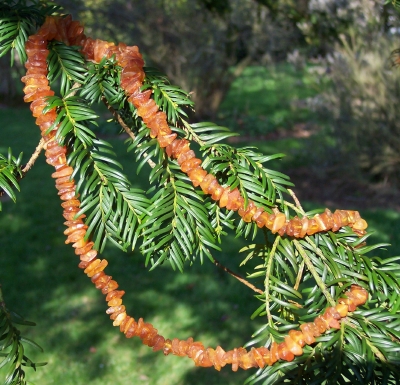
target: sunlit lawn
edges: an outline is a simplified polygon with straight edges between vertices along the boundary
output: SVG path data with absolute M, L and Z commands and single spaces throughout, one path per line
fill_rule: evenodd
M 105 312 L 107 307 L 103 297 L 77 267 L 78 259 L 70 246 L 64 244 L 62 211 L 51 176 L 52 169 L 41 156 L 35 166 L 21 183 L 22 192 L 18 194 L 17 206 L 9 201 L 3 203 L 3 210 L 0 214 L 0 279 L 8 306 L 36 323 L 35 328 L 23 328 L 23 333 L 44 347 L 44 353 L 29 351 L 35 359 L 49 362 L 47 366 L 38 369 L 36 373 L 27 372 L 28 378 L 38 384 L 153 384 L 184 385 L 241 384 L 249 374 L 244 372 L 232 373 L 228 367 L 219 372 L 212 369 L 197 369 L 189 359 L 155 353 L 135 339 L 128 340 L 113 327 Z M 251 321 L 250 316 L 259 304 L 252 292 L 207 261 L 186 267 L 184 274 L 175 272 L 166 264 L 149 273 L 144 266 L 143 257 L 137 252 L 123 253 L 111 247 L 105 250 L 104 257 L 110 261 L 108 271 L 126 292 L 125 301 L 129 314 L 137 318 L 143 316 L 147 322 L 153 323 L 164 336 L 184 338 L 191 336 L 211 346 L 222 345 L 226 350 L 246 343 L 264 320 Z M 4 154 L 10 145 L 15 152 L 24 151 L 26 161 L 40 138 L 27 107 L 0 110 L 1 133 L 0 152 Z M 388 210 L 370 210 L 362 213 L 376 233 L 373 242 L 388 242 L 396 245 L 387 252 L 392 256 L 400 251 L 399 214 Z M 223 244 L 224 252 L 216 255 L 222 263 L 236 271 L 241 260 L 238 251 L 244 242 L 230 236 Z M 134 156 L 126 153 L 122 139 L 108 139 L 120 155 L 126 172 L 132 174 L 135 187 L 145 186 L 146 175 L 144 170 L 138 177 L 134 171 Z M 269 153 L 280 152 L 296 153 L 295 149 L 302 145 L 303 139 L 262 144 L 263 150 Z M 295 161 L 292 154 L 279 168 Z M 246 274 L 246 267 L 241 273 Z
M 306 98 L 315 96 L 324 87 L 316 81 L 316 77 L 306 67 L 302 70 L 296 70 L 289 64 L 281 63 L 277 65 L 261 66 L 254 66 L 246 68 L 241 76 L 234 81 L 228 94 L 221 106 L 218 117 L 221 121 L 232 129 L 247 135 L 254 136 L 288 128 L 300 123 L 317 124 L 316 116 L 308 109 L 302 107 Z

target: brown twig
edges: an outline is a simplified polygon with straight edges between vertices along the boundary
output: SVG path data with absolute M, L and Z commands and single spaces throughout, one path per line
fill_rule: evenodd
M 22 174 L 16 177 L 19 182 L 33 166 L 35 162 L 39 156 L 45 144 L 45 143 L 42 137 L 34 152 L 30 158 L 28 162 L 23 168 L 22 171 L 21 169 Z M 4 190 L 0 188 L 0 197 L 1 197 L 5 194 Z
M 242 283 L 247 286 L 254 291 L 262 295 L 265 293 L 261 290 L 257 288 L 246 280 L 235 273 L 225 266 L 220 263 L 219 261 L 214 258 L 214 264 L 238 280 Z
M 299 208 L 302 212 L 303 215 L 305 213 L 300 203 L 300 202 L 294 192 L 290 189 L 288 189 L 288 190 L 294 201 L 297 208 Z
M 129 128 L 118 113 L 108 102 L 104 96 L 103 95 L 102 100 L 103 102 L 124 130 L 130 137 L 133 140 L 135 140 L 135 136 L 131 129 Z M 153 169 L 156 165 L 150 158 L 147 162 L 150 166 Z M 147 153 L 144 153 L 144 156 L 147 156 Z
M 39 156 L 45 144 L 45 141 L 42 137 L 34 152 L 28 162 L 24 167 L 22 170 L 22 173 L 25 174 L 32 168 L 35 162 Z

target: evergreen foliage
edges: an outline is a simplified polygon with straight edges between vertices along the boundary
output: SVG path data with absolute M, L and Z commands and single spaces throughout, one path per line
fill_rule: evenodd
M 152 269 L 166 262 L 182 273 L 185 263 L 206 257 L 213 261 L 212 251 L 223 247 L 223 237 L 229 229 L 251 242 L 241 250 L 243 266 L 251 259 L 259 261 L 254 271 L 246 278 L 264 282 L 263 294 L 257 294 L 260 304 L 251 317 L 265 317 L 265 324 L 247 345 L 261 344 L 268 346 L 274 341 L 281 342 L 283 334 L 316 317 L 325 308 L 333 305 L 354 282 L 370 292 L 368 303 L 341 322 L 341 328 L 322 335 L 313 346 L 304 348 L 304 354 L 290 362 L 280 363 L 259 370 L 248 379 L 247 384 L 261 383 L 267 385 L 286 383 L 329 384 L 397 384 L 399 376 L 400 343 L 400 278 L 399 257 L 377 258 L 372 252 L 387 245 L 366 245 L 370 233 L 360 238 L 348 226 L 337 232 L 319 233 L 299 239 L 269 233 L 265 228 L 261 231 L 255 223 L 246 223 L 194 187 L 187 176 L 148 133 L 148 129 L 126 97 L 119 85 L 121 69 L 112 58 L 99 64 L 87 63 L 80 54 L 79 48 L 56 42 L 49 45 L 50 54 L 48 59 L 49 79 L 53 88 L 58 86 L 59 95 L 48 99 L 48 109 L 57 108 L 57 141 L 69 148 L 68 162 L 74 169 L 82 204 L 79 214 L 86 214 L 89 227 L 86 235 L 94 241 L 97 250 L 103 251 L 108 241 L 122 249 L 134 248 L 139 240 L 146 266 Z M 194 107 L 188 93 L 170 84 L 165 75 L 152 68 L 146 68 L 143 90 L 150 89 L 159 108 L 166 113 L 172 130 L 182 138 L 197 142 L 203 157 L 202 166 L 218 178 L 221 185 L 239 189 L 246 202 L 250 199 L 271 213 L 275 206 L 289 218 L 294 215 L 309 216 L 316 212 L 305 213 L 299 204 L 291 203 L 288 188 L 292 186 L 288 176 L 268 168 L 268 162 L 284 155 L 264 156 L 255 148 L 235 148 L 221 141 L 236 134 L 211 122 L 188 123 L 188 111 Z M 11 50 L 11 64 L 16 52 L 21 60 L 25 60 L 24 44 L 28 37 L 43 21 L 45 16 L 59 10 L 45 1 L 32 2 L 7 0 L 0 8 L 0 54 L 4 55 Z M 99 138 L 97 123 L 98 117 L 92 106 L 104 102 L 114 111 L 114 118 L 130 135 L 126 141 L 127 151 L 133 152 L 138 174 L 147 162 L 151 165 L 148 191 L 141 191 L 133 188 L 110 144 Z M 0 365 L 12 364 L 5 384 L 25 384 L 20 364 L 37 367 L 24 355 L 23 343 L 31 343 L 15 329 L 5 308 L 0 306 L 0 357 L 4 357 Z M 0 189 L 15 201 L 14 189 L 19 189 L 18 181 L 24 174 L 21 168 L 21 155 L 17 160 L 9 150 L 8 156 L 0 155 Z M 257 232 L 262 232 L 263 243 L 255 243 Z

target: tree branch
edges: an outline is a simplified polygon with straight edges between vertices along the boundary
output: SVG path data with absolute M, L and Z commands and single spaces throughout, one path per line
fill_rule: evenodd
M 247 286 L 254 291 L 262 295 L 264 294 L 264 292 L 253 285 L 246 280 L 235 273 L 225 266 L 223 265 L 217 260 L 213 257 L 214 263 L 215 265 L 223 270 L 238 280 L 242 283 Z
M 42 137 L 34 152 L 28 162 L 24 167 L 21 172 L 25 175 L 33 166 L 35 162 L 39 156 L 45 144 L 45 142 L 43 138 Z
M 131 129 L 129 128 L 115 109 L 108 103 L 107 99 L 103 96 L 101 99 L 108 109 L 124 130 L 130 137 L 133 140 L 135 140 L 135 136 Z M 150 166 L 153 169 L 156 165 L 150 158 L 147 162 Z M 144 153 L 144 156 L 147 156 L 147 153 Z
M 325 284 L 321 278 L 318 274 L 312 262 L 301 245 L 297 240 L 293 240 L 293 242 L 300 255 L 307 266 L 308 269 L 314 278 L 317 284 L 323 293 L 327 301 L 328 303 L 329 301 L 330 306 L 335 306 L 335 301 L 329 292 Z

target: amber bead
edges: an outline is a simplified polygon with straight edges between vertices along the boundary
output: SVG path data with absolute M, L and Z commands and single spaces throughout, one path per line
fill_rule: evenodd
M 304 336 L 302 332 L 297 330 L 290 330 L 289 333 L 288 333 L 292 340 L 296 342 L 300 347 L 304 347 L 306 343 Z
M 319 228 L 317 223 L 315 219 L 313 218 L 314 219 L 309 219 L 307 233 L 307 235 L 312 235 L 319 231 Z
M 155 329 L 151 323 L 149 323 L 143 322 L 142 326 L 140 331 L 139 338 L 141 338 L 143 344 L 148 345 L 152 343 L 152 339 L 157 335 L 157 329 Z
M 197 187 L 203 180 L 207 174 L 207 173 L 204 169 L 200 167 L 195 167 L 197 168 L 192 169 L 188 172 L 188 176 L 189 178 L 192 182 L 194 187 Z
M 161 148 L 165 148 L 168 145 L 174 141 L 177 136 L 177 134 L 176 133 L 172 133 L 172 134 L 160 136 L 160 134 L 157 139 L 159 144 Z
M 257 226 L 260 228 L 264 227 L 266 223 L 268 220 L 270 214 L 266 212 L 263 212 L 257 217 L 256 222 Z
M 346 211 L 344 210 L 336 210 L 335 213 L 336 214 L 340 217 L 341 226 L 345 226 L 349 225 L 349 219 Z
M 180 140 L 175 140 L 172 144 L 171 152 L 171 156 L 176 159 L 179 159 L 180 156 L 185 153 L 189 151 L 191 151 L 189 145 L 190 147 L 190 142 L 185 139 L 178 139 Z
M 245 370 L 249 369 L 253 367 L 257 367 L 258 365 L 254 358 L 253 352 L 251 351 L 247 352 L 245 348 L 240 347 L 237 351 L 239 364 L 239 367 Z
M 154 352 L 155 351 L 158 351 L 163 349 L 165 342 L 165 338 L 163 336 L 159 335 L 157 335 L 155 339 L 155 342 L 152 348 Z
M 264 213 L 264 208 L 262 207 L 257 207 L 257 208 L 252 218 L 253 221 L 257 223 L 258 218 Z
M 98 273 L 99 274 L 103 273 L 102 275 L 97 278 L 97 279 L 93 281 L 95 285 L 96 289 L 102 289 L 105 285 L 106 287 L 107 283 L 113 278 L 111 276 L 104 274 L 103 270 L 102 272 Z
M 63 183 L 72 182 L 74 183 L 74 179 L 73 178 L 72 180 L 70 176 L 64 176 L 66 177 L 61 177 L 56 179 L 56 186 L 63 184 Z
M 59 191 L 58 195 L 62 195 L 67 192 L 75 191 L 76 189 L 75 182 L 73 181 L 69 182 L 65 182 L 61 184 L 57 184 L 57 182 L 55 186 L 58 191 Z M 76 198 L 74 197 L 67 201 L 76 200 Z M 78 207 L 77 205 L 76 207 Z
M 75 242 L 84 237 L 86 233 L 86 229 L 79 229 L 81 230 L 76 230 L 76 231 L 69 235 L 65 241 L 65 244 L 67 244 Z
M 208 190 L 208 194 L 211 194 L 211 198 L 216 201 L 220 199 L 225 190 L 217 181 L 216 179 L 215 181 L 211 182 L 211 183 Z
M 97 257 L 98 252 L 96 250 L 92 249 L 93 250 L 90 250 L 86 253 L 80 255 L 80 260 L 85 261 L 91 261 Z
M 125 336 L 128 338 L 132 338 L 135 334 L 135 330 L 136 332 L 137 325 L 136 321 L 132 318 L 129 322 L 128 320 L 128 324 L 125 328 Z
M 102 293 L 105 294 L 118 288 L 119 286 L 117 282 L 113 280 L 110 280 L 106 286 L 102 289 Z
M 303 333 L 304 341 L 309 345 L 314 343 L 315 342 L 315 338 L 314 336 L 310 325 L 311 325 L 310 323 L 307 323 L 300 325 L 300 329 L 301 329 Z
M 283 226 L 279 229 L 277 233 L 281 236 L 285 235 L 287 232 L 287 228 L 288 222 L 285 222 Z
M 304 217 L 301 219 L 302 227 L 300 231 L 299 237 L 302 238 L 307 234 L 307 230 L 309 225 L 309 221 L 307 217 Z
M 318 227 L 318 231 L 324 231 L 328 229 L 328 225 L 325 223 L 324 219 L 323 214 L 319 214 L 315 215 L 313 219 L 314 219 Z
M 92 272 L 94 268 L 98 266 L 99 264 L 100 266 L 101 261 L 100 259 L 96 259 L 92 261 L 85 270 L 84 273 L 87 274 Z M 90 275 L 92 276 L 95 274 Z
M 226 206 L 228 202 L 230 190 L 229 188 L 224 188 L 224 189 L 219 200 L 219 207 L 222 208 Z
M 158 107 L 156 103 L 155 103 L 153 99 L 149 99 L 148 101 L 140 105 L 137 110 L 139 116 L 142 117 L 143 120 L 146 124 L 146 121 L 150 116 L 154 114 L 158 111 Z M 151 136 L 154 137 L 156 136 Z
M 286 218 L 285 214 L 281 213 L 277 213 L 275 216 L 271 230 L 273 234 L 277 232 L 279 230 L 285 225 L 286 219 Z
M 106 53 L 109 47 L 116 45 L 112 42 L 103 41 L 96 38 L 93 49 L 94 51 L 94 61 L 98 63 L 105 57 L 107 57 Z
M 115 306 L 109 307 L 106 311 L 107 314 L 112 314 L 116 313 L 118 314 L 126 310 L 124 305 L 118 305 L 120 306 Z
M 130 87 L 129 84 L 139 81 L 140 83 L 141 75 L 139 72 L 129 76 L 127 75 L 124 76 L 124 70 L 122 71 L 121 82 L 121 87 L 127 91 L 127 92 L 131 94 L 137 89 L 134 87 Z M 137 108 L 142 104 L 146 103 L 149 100 L 152 93 L 151 89 L 140 92 L 136 93 L 138 94 L 133 95 L 129 98 L 133 105 Z
M 278 344 L 278 350 L 279 358 L 286 361 L 293 361 L 294 358 L 294 354 L 290 351 L 285 342 Z
M 303 227 L 303 223 L 301 219 L 297 217 L 295 217 L 289 222 L 291 222 L 293 230 L 293 236 L 297 238 L 299 238 L 302 233 Z M 303 236 L 304 238 L 304 235 Z
M 328 326 L 324 320 L 319 316 L 314 320 L 314 323 L 318 329 L 318 330 L 321 334 L 325 332 L 326 331 Z
M 368 226 L 367 222 L 364 219 L 360 218 L 353 224 L 352 228 L 355 230 L 365 230 Z
M 207 194 L 208 192 L 208 190 L 212 182 L 216 180 L 215 176 L 214 176 L 211 174 L 207 174 L 203 180 L 200 184 L 200 186 L 203 192 Z
M 66 201 L 62 202 L 61 206 L 64 208 L 75 206 L 73 207 L 80 207 L 80 201 L 77 199 L 73 199 Z M 76 223 L 77 227 L 75 228 L 79 228 L 83 226 L 85 225 L 82 223 Z M 66 235 L 68 234 L 64 232 L 65 236 Z M 74 226 L 73 224 L 72 227 Z M 86 227 L 87 229 L 87 226 Z
M 287 225 L 284 228 L 284 234 L 286 234 L 291 237 L 295 236 L 294 235 L 293 219 L 285 223 Z M 282 235 L 280 230 L 279 234 Z
M 72 167 L 68 166 L 65 166 L 65 167 L 59 170 L 58 171 L 51 174 L 52 178 L 54 178 L 54 179 L 63 177 L 72 175 L 73 171 L 74 171 Z
M 58 190 L 58 195 L 61 196 L 67 193 L 73 192 L 75 197 L 76 186 L 73 184 L 74 185 L 69 185 L 67 184 L 63 186 L 58 185 L 58 186 L 56 185 L 59 191 Z
M 80 195 L 75 193 L 77 192 L 75 190 L 71 190 L 66 192 L 61 195 L 60 194 L 60 199 L 64 201 L 66 201 L 70 200 L 79 196 Z M 68 220 L 78 219 L 76 218 L 73 217 L 69 218 L 65 218 Z M 84 218 L 85 216 L 86 215 L 81 215 L 80 218 Z
M 182 171 L 183 172 L 187 173 L 201 165 L 202 161 L 201 159 L 195 158 L 191 158 L 182 163 L 180 167 Z
M 82 269 L 86 269 L 90 262 L 85 261 L 81 261 L 78 265 L 78 267 Z
M 116 317 L 112 317 L 115 315 L 110 316 L 111 319 L 114 319 L 113 326 L 120 326 L 120 325 L 126 317 L 127 316 L 126 312 L 121 312 L 123 313 L 119 313 Z
M 97 273 L 104 270 L 107 265 L 108 265 L 108 261 L 104 259 L 103 259 L 99 265 L 95 267 L 90 271 L 89 272 L 85 272 L 89 278 L 90 277 L 91 277 Z M 93 261 L 95 261 L 94 259 Z
M 63 155 L 67 153 L 67 151 L 66 147 L 60 146 L 56 144 L 52 144 L 56 142 L 51 142 L 51 145 L 50 142 L 47 146 L 45 153 L 46 158 L 51 158 L 57 156 Z M 55 177 L 58 178 L 62 178 L 59 176 Z
M 187 160 L 194 158 L 195 158 L 195 152 L 192 150 L 190 150 L 186 152 L 182 154 L 181 154 L 177 160 L 178 164 L 181 165 Z M 171 156 L 170 154 L 169 156 Z
M 229 192 L 228 195 L 228 200 L 226 206 L 227 209 L 230 210 L 236 211 L 243 205 L 244 201 L 244 199 L 240 194 L 239 190 L 236 187 L 235 189 Z
M 172 348 L 171 350 L 172 345 L 171 340 L 167 339 L 166 341 L 165 339 L 163 350 L 164 355 L 168 355 L 172 352 Z
M 259 368 L 263 368 L 265 366 L 265 362 L 264 361 L 263 356 L 260 352 L 259 349 L 252 347 L 250 351 L 253 357 L 253 359 Z
M 299 356 L 303 354 L 303 351 L 301 346 L 295 341 L 290 336 L 285 336 L 285 342 L 286 346 L 290 352 L 294 354 L 295 356 Z
M 42 112 L 42 114 L 38 116 L 35 122 L 39 126 L 44 123 L 49 122 L 53 123 L 57 117 L 57 114 L 55 109 L 52 109 L 45 113 L 44 115 Z M 53 141 L 51 142 L 46 143 L 46 148 L 47 148 L 52 145 L 54 146 L 59 144 L 56 143 L 58 142 Z
M 252 218 L 253 220 L 254 215 L 257 211 L 258 210 L 253 201 L 249 201 L 246 209 L 243 204 L 240 208 L 239 207 L 238 213 L 242 218 L 245 222 L 251 222 Z
M 341 317 L 346 317 L 346 316 L 348 312 L 348 306 L 340 303 L 335 306 L 336 311 L 340 314 Z
M 111 299 L 118 298 L 122 298 L 122 297 L 125 293 L 125 291 L 121 290 L 112 290 L 107 293 L 107 295 L 105 299 L 106 301 L 110 301 Z
M 122 299 L 120 298 L 114 298 L 107 302 L 108 306 L 118 306 L 122 304 Z
M 87 242 L 78 247 L 79 246 L 76 246 L 75 253 L 77 255 L 85 254 L 86 253 L 92 249 L 94 245 L 94 242 L 90 241 L 91 242 Z
M 34 91 L 24 96 L 24 102 L 31 102 L 39 98 L 47 96 L 54 96 L 54 91 L 52 91 L 47 87 L 43 86 L 34 90 Z

